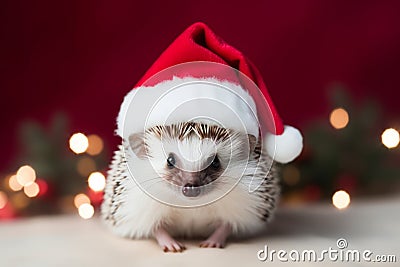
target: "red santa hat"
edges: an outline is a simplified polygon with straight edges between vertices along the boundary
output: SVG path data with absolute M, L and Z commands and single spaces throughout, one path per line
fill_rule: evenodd
M 259 135 L 263 138 L 262 142 L 268 153 L 276 161 L 282 163 L 290 162 L 300 154 L 302 149 L 302 137 L 299 131 L 293 127 L 284 125 L 273 103 L 266 86 L 259 72 L 252 62 L 239 51 L 225 42 L 213 33 L 208 26 L 203 23 L 195 23 L 186 29 L 160 56 L 124 99 L 117 121 L 117 134 L 123 138 L 127 138 L 131 134 L 152 126 L 187 121 L 196 118 L 206 117 L 211 118 L 228 128 L 243 129 L 248 133 L 258 137 Z M 214 100 L 207 104 L 203 102 L 195 103 L 189 101 L 205 98 Z M 179 110 L 175 110 L 179 106 L 183 107 Z

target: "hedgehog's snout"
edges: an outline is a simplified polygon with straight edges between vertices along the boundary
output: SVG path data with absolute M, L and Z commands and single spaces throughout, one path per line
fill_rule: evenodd
M 195 183 L 186 183 L 182 188 L 182 192 L 184 196 L 189 197 L 196 197 L 201 193 L 201 189 L 199 184 Z

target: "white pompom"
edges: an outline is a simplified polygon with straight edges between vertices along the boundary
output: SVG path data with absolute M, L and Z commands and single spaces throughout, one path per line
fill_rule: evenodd
M 291 126 L 284 126 L 284 132 L 280 135 L 267 134 L 265 140 L 264 139 L 266 149 L 268 154 L 276 161 L 282 163 L 287 163 L 293 160 L 298 156 L 299 156 L 302 150 L 303 146 L 303 139 L 301 133 L 295 128 Z

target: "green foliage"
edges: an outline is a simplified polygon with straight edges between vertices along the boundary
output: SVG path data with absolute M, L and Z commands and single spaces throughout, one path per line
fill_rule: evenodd
M 49 186 L 50 195 L 46 196 L 33 198 L 25 210 L 20 211 L 21 214 L 29 215 L 39 213 L 60 212 L 59 202 L 65 197 L 70 197 L 76 194 L 87 190 L 87 176 L 83 176 L 77 171 L 78 161 L 84 157 L 89 157 L 94 161 L 96 170 L 103 171 L 107 166 L 107 158 L 104 150 L 98 155 L 94 156 L 90 156 L 86 154 L 77 155 L 69 149 L 69 139 L 71 135 L 68 125 L 68 120 L 66 116 L 62 114 L 56 114 L 53 118 L 48 128 L 44 127 L 36 122 L 31 121 L 23 123 L 20 128 L 19 135 L 19 155 L 13 171 L 15 171 L 21 166 L 26 164 L 32 166 L 36 172 L 37 178 L 46 181 Z
M 300 179 L 298 183 L 291 186 L 284 184 L 284 193 L 299 192 L 308 186 L 313 185 L 320 189 L 322 198 L 329 198 L 337 189 L 345 189 L 354 194 L 373 194 L 391 191 L 395 182 L 399 181 L 400 175 L 400 167 L 395 163 L 399 158 L 399 153 L 394 150 L 390 150 L 382 144 L 380 138 L 384 128 L 382 124 L 384 120 L 379 106 L 375 101 L 369 100 L 356 104 L 352 101 L 344 88 L 333 88 L 331 98 L 331 108 L 344 108 L 349 114 L 349 123 L 344 129 L 335 129 L 330 125 L 328 116 L 317 120 L 304 130 L 304 152 L 298 160 L 288 166 L 297 168 L 300 172 Z

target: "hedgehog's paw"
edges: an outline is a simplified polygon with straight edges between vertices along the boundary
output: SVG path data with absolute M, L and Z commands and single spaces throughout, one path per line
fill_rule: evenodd
M 160 246 L 163 250 L 165 252 L 182 252 L 186 249 L 184 245 L 181 243 L 171 238 L 172 239 L 166 240 L 158 240 L 158 242 Z
M 154 236 L 156 239 L 158 243 L 165 253 L 166 252 L 181 252 L 185 250 L 186 249 L 184 245 L 174 239 L 169 235 L 167 231 L 161 227 L 159 229 L 155 231 Z
M 227 239 L 231 232 L 231 228 L 230 226 L 226 224 L 222 224 L 222 225 L 218 227 L 210 237 L 206 240 L 200 243 L 200 247 L 205 248 L 211 248 L 209 247 L 216 248 L 224 248 L 226 243 L 226 239 Z
M 208 239 L 202 242 L 201 242 L 199 246 L 202 248 L 224 248 L 225 244 L 225 240 L 218 240 Z

